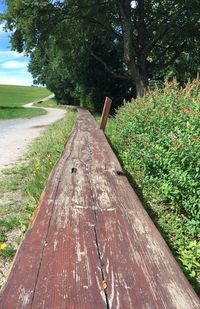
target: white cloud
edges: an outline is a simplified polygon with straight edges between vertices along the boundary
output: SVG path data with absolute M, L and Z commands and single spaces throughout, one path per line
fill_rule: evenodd
M 9 85 L 23 85 L 28 86 L 32 85 L 32 78 L 31 76 L 23 77 L 13 77 L 9 76 L 3 77 L 0 76 L 0 84 Z
M 11 31 L 7 31 L 4 29 L 5 25 L 5 22 L 1 23 L 0 24 L 0 37 L 2 38 L 7 37 L 8 39 L 13 32 Z
M 5 50 L 1 51 L 0 49 L 0 57 L 6 57 L 4 56 L 9 57 L 9 56 L 12 57 L 21 57 L 21 53 L 20 55 L 19 53 L 15 51 Z
M 22 58 L 26 55 L 23 53 L 19 53 L 15 51 L 7 50 L 1 51 L 0 49 L 0 59 L 2 60 L 4 58 L 8 58 L 6 59 L 11 58 L 20 58 L 20 57 Z
M 30 58 L 28 57 L 23 53 L 19 53 L 15 51 L 10 50 L 11 46 L 9 37 L 10 33 L 3 30 L 5 23 L 1 23 L 0 26 L 0 84 L 21 85 L 29 85 L 33 84 L 33 80 L 31 75 L 28 71 L 28 68 L 27 68 Z
M 22 62 L 14 60 L 10 60 L 10 61 L 5 62 L 1 64 L 1 68 L 2 67 L 6 69 L 15 69 L 26 68 L 27 66 L 27 62 Z
M 7 62 L 14 61 L 22 61 L 28 63 L 28 58 L 26 58 L 21 54 L 18 53 L 14 51 L 9 51 L 9 50 L 7 51 L 0 51 L 0 66 L 1 68 L 3 64 Z
M 5 23 L 1 23 L 0 26 L 0 34 L 3 33 L 5 33 L 5 30 L 3 29 L 5 25 Z

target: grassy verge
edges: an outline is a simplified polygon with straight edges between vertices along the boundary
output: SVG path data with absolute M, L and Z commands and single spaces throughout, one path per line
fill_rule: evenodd
M 47 130 L 37 139 L 33 143 L 28 153 L 25 158 L 25 163 L 18 165 L 13 169 L 5 169 L 0 181 L 0 234 L 0 266 L 12 260 L 19 243 L 24 233 L 27 229 L 33 212 L 46 183 L 49 175 L 54 165 L 60 156 L 67 138 L 70 133 L 77 113 L 70 111 L 67 116 L 55 123 L 49 126 Z M 4 272 L 3 266 L 0 269 L 0 277 Z
M 34 103 L 34 106 L 39 107 L 47 107 L 58 108 L 70 110 L 76 110 L 77 106 L 73 106 L 61 104 L 56 101 L 56 99 L 48 99 L 50 100 L 39 103 L 35 102 L 37 103 Z
M 61 106 L 65 106 L 63 105 L 59 105 L 55 99 L 50 99 L 50 100 L 39 103 L 34 103 L 34 106 L 43 107 L 48 107 L 59 108 Z
M 0 119 L 24 118 L 34 117 L 37 116 L 42 115 L 46 113 L 45 110 L 37 108 L 32 109 L 23 107 L 21 106 L 32 101 L 40 99 L 47 96 L 51 94 L 46 88 L 38 87 L 19 86 L 5 85 L 0 85 Z
M 118 110 L 115 117 L 109 120 L 106 130 L 107 135 L 113 148 L 118 156 L 130 182 L 142 201 L 152 219 L 158 227 L 184 272 L 198 293 L 200 292 L 200 244 L 199 240 L 200 230 L 200 192 L 199 188 L 200 178 L 200 162 L 199 158 L 200 148 L 199 114 L 200 116 L 199 95 L 200 82 L 198 80 L 188 84 L 185 89 L 180 89 L 175 81 L 171 84 L 166 84 L 164 89 L 150 93 L 145 97 L 126 104 Z
M 7 119 L 24 118 L 29 118 L 38 116 L 43 115 L 47 113 L 44 109 L 38 108 L 34 108 L 16 107 L 0 107 L 0 119 Z

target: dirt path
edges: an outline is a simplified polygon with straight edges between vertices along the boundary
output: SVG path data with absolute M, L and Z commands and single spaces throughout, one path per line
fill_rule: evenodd
M 26 150 L 28 146 L 32 141 L 34 139 L 39 136 L 42 131 L 50 124 L 63 117 L 65 113 L 65 111 L 61 109 L 49 108 L 44 108 L 48 114 L 40 116 L 31 118 L 20 119 L 22 118 L 6 120 L 0 120 L 0 172 L 4 168 L 10 166 L 18 159 L 23 155 Z M 46 101 L 54 96 L 51 95 L 39 101 Z M 27 107 L 32 107 L 33 102 L 30 103 L 23 106 Z

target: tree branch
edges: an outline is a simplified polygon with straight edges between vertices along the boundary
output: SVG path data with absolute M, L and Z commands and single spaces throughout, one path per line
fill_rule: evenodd
M 168 67 L 169 65 L 173 65 L 176 60 L 179 56 L 183 50 L 183 48 L 187 43 L 185 40 L 174 53 L 170 60 L 166 62 L 162 63 L 160 63 L 159 67 L 164 68 Z M 158 59 L 160 59 L 159 57 Z
M 101 26 L 102 28 L 108 32 L 113 34 L 114 36 L 118 37 L 118 39 L 122 40 L 122 35 L 121 35 L 118 33 L 111 27 L 110 28 L 105 26 L 105 24 L 98 20 L 94 18 L 81 15 L 79 15 L 79 17 L 86 20 L 91 23 Z
M 184 41 L 180 46 L 181 47 L 177 50 L 176 51 L 172 57 L 168 62 L 164 63 L 163 67 L 164 66 L 166 67 L 173 64 L 174 64 L 174 63 L 179 56 L 183 50 L 183 48 L 186 44 L 188 42 Z
M 154 47 L 160 39 L 161 38 L 166 34 L 169 29 L 167 28 L 169 27 L 165 27 L 165 28 L 160 30 L 154 39 L 146 45 L 143 51 L 143 52 L 145 55 L 149 53 Z
M 170 50 L 170 48 L 174 45 L 177 40 L 177 38 L 173 40 L 172 41 L 167 47 L 159 46 L 161 45 L 157 46 L 162 49 L 162 52 L 157 56 L 157 60 L 161 59 L 165 54 L 166 52 Z M 174 51 L 174 48 L 173 49 Z
M 119 79 L 127 80 L 128 78 L 128 76 L 125 76 L 117 73 L 105 63 L 105 61 L 103 60 L 92 51 L 90 51 L 91 55 L 99 62 L 103 65 L 105 69 L 115 77 Z
M 181 8 L 181 9 L 172 15 L 167 17 L 164 24 L 166 26 L 160 25 L 160 30 L 152 41 L 148 43 L 144 49 L 144 54 L 146 54 L 150 52 L 155 46 L 160 39 L 169 31 L 173 24 L 177 19 L 182 12 L 183 10 L 183 8 Z

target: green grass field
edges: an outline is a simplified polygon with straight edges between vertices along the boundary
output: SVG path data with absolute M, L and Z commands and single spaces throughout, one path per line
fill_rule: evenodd
M 26 118 L 31 117 L 42 115 L 46 113 L 45 110 L 37 108 L 31 109 L 22 107 L 23 105 L 32 101 L 38 100 L 47 96 L 51 94 L 46 88 L 38 87 L 19 86 L 7 85 L 0 85 L 0 119 L 22 118 Z

